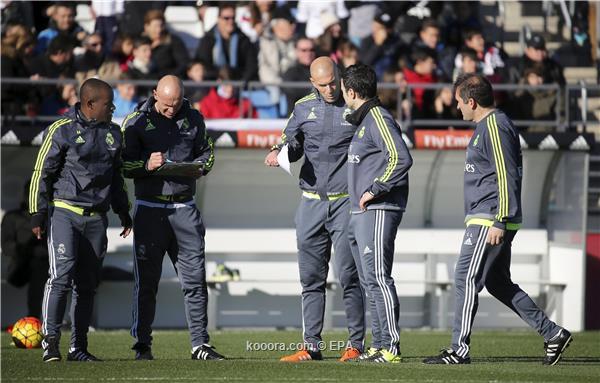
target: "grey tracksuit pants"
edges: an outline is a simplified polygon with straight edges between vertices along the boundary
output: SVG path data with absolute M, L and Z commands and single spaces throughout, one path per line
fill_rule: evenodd
M 167 252 L 179 277 L 184 297 L 186 317 L 191 336 L 192 348 L 210 342 L 207 330 L 207 311 L 208 295 L 206 281 L 205 258 L 205 228 L 199 211 L 193 201 L 182 203 L 157 203 L 137 200 L 134 215 L 134 286 L 132 312 L 133 316 L 131 334 L 136 340 L 138 344 L 150 346 L 152 342 L 152 324 L 154 319 L 156 306 L 156 296 L 161 275 L 163 255 Z
M 48 229 L 49 277 L 46 283 L 42 305 L 43 329 L 44 336 L 60 338 L 60 329 L 66 308 L 68 291 L 72 289 L 71 312 L 72 331 L 70 343 L 70 349 L 87 349 L 87 335 L 94 305 L 94 298 L 100 279 L 101 266 L 106 252 L 107 242 L 106 232 L 108 223 L 106 214 L 97 214 L 90 216 L 84 216 L 63 208 L 50 208 L 50 215 Z M 47 347 L 44 341 L 43 348 Z
M 303 197 L 297 210 L 295 220 L 296 226 L 299 270 L 302 292 L 303 338 L 306 345 L 310 350 L 318 350 L 324 320 L 326 283 L 332 243 L 335 251 L 334 264 L 335 272 L 338 276 L 343 293 L 343 297 L 349 334 L 349 341 L 352 347 L 362 350 L 364 346 L 365 328 L 364 315 L 365 311 L 363 297 L 356 265 L 349 246 L 347 232 L 349 216 L 349 199 L 346 197 L 331 201 L 324 201 Z
M 510 273 L 511 253 L 511 246 L 517 231 L 506 231 L 504 239 L 500 245 L 492 246 L 486 243 L 489 227 L 477 225 L 471 225 L 466 228 L 460 255 L 455 268 L 455 313 L 452 340 L 452 349 L 463 358 L 468 357 L 470 348 L 470 337 L 472 326 L 478 307 L 478 294 L 485 286 L 488 292 L 512 310 L 548 341 L 559 332 L 561 328 L 551 321 L 547 316 L 517 284 L 512 282 Z
M 349 234 L 350 244 L 355 257 L 359 258 L 362 270 L 360 274 L 361 282 L 367 292 L 372 319 L 372 332 L 373 338 L 372 347 L 385 349 L 394 354 L 400 354 L 399 303 L 394 282 L 391 276 L 394 254 L 394 244 L 398 227 L 401 221 L 403 212 L 398 210 L 369 210 L 351 215 L 349 226 Z

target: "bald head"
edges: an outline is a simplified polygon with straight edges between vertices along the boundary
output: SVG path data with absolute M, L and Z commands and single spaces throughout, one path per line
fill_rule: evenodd
M 166 75 L 160 79 L 155 90 L 152 92 L 156 101 L 155 106 L 157 112 L 168 118 L 173 118 L 177 113 L 181 107 L 183 100 L 184 92 L 183 83 L 178 77 L 171 75 Z
M 319 92 L 325 101 L 329 103 L 332 103 L 338 100 L 340 94 L 339 89 L 339 77 L 337 67 L 335 63 L 330 58 L 325 56 L 320 56 L 311 63 L 310 70 L 311 77 L 310 80 L 312 84 Z
M 102 80 L 94 78 L 90 78 L 83 83 L 80 89 L 80 110 L 87 119 L 102 122 L 110 122 L 112 118 L 112 113 L 114 109 L 113 102 L 113 94 L 111 86 Z

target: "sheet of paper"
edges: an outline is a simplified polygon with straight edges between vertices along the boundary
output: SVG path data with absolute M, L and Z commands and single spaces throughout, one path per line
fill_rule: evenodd
M 156 172 L 157 175 L 166 176 L 189 176 L 190 172 L 199 172 L 203 168 L 203 164 L 195 162 L 182 162 L 178 163 L 174 162 L 165 162 Z
M 289 174 L 290 175 L 292 175 L 290 164 L 289 160 L 288 147 L 287 145 L 284 145 L 281 149 L 277 157 L 277 160 L 279 164 L 279 167 Z

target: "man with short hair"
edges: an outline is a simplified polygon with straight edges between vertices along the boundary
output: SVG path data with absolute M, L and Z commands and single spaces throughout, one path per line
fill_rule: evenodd
M 356 64 L 349 67 L 342 75 L 342 92 L 347 105 L 354 111 L 345 119 L 357 128 L 348 151 L 348 188 L 350 196 L 350 219 L 348 233 L 353 254 L 362 266 L 361 283 L 371 301 L 373 340 L 372 346 L 357 360 L 363 362 L 386 363 L 397 363 L 401 361 L 400 351 L 399 304 L 394 281 L 391 275 L 394 255 L 394 244 L 397 231 L 407 204 L 409 187 L 408 172 L 412 164 L 412 158 L 402 137 L 402 132 L 390 113 L 380 106 L 377 96 L 377 80 L 375 72 L 371 67 L 363 64 Z
M 542 35 L 534 33 L 526 40 L 526 48 L 522 57 L 518 65 L 520 78 L 524 77 L 526 69 L 536 66 L 541 66 L 543 73 L 543 84 L 549 84 L 556 83 L 562 86 L 566 85 L 566 81 L 563 73 L 563 69 L 559 63 L 549 56 L 546 46 L 546 42 Z
M 465 218 L 466 229 L 459 257 L 455 269 L 455 313 L 451 347 L 442 351 L 440 355 L 424 359 L 425 364 L 470 364 L 470 336 L 478 305 L 478 294 L 485 286 L 489 293 L 507 306 L 545 338 L 545 357 L 543 365 L 555 365 L 572 340 L 570 332 L 554 323 L 547 316 L 518 285 L 512 282 L 510 272 L 512 242 L 522 222 L 521 198 L 522 168 L 522 158 L 518 131 L 508 117 L 494 106 L 494 97 L 491 83 L 482 74 L 463 74 L 454 82 L 454 95 L 464 120 L 478 123 L 467 148 L 464 176 Z
M 364 304 L 356 262 L 350 250 L 347 233 L 349 203 L 346 170 L 347 149 L 355 128 L 342 117 L 349 112 L 340 94 L 338 68 L 330 58 L 323 56 L 316 59 L 310 66 L 310 78 L 314 90 L 296 103 L 282 135 L 282 144 L 274 146 L 265 159 L 265 165 L 274 167 L 279 166 L 277 157 L 284 144 L 288 146 L 289 162 L 295 162 L 304 155 L 305 160 L 300 175 L 300 187 L 302 191 L 302 198 L 296 214 L 296 227 L 300 280 L 302 287 L 302 304 L 304 349 L 280 359 L 285 362 L 298 362 L 322 359 L 322 332 L 325 306 L 327 278 L 332 245 L 335 250 L 334 267 L 341 286 L 349 333 L 348 346 L 340 360 L 345 361 L 357 358 L 363 351 L 365 333 Z
M 136 360 L 151 360 L 152 328 L 156 306 L 156 299 L 164 255 L 168 254 L 178 274 L 183 292 L 187 323 L 191 334 L 192 360 L 224 360 L 209 343 L 207 308 L 208 299 L 205 264 L 205 229 L 200 212 L 194 202 L 197 179 L 208 174 L 212 168 L 214 161 L 213 143 L 207 132 L 202 115 L 192 107 L 184 96 L 183 84 L 177 76 L 167 75 L 160 79 L 152 97 L 138 105 L 135 111 L 124 119 L 123 128 L 125 137 L 124 164 L 124 176 L 134 179 L 136 201 L 134 219 L 134 266 L 133 323 L 130 331 L 136 342 L 133 347 Z M 166 162 L 192 162 L 198 164 L 179 176 L 165 176 L 159 171 Z
M 45 52 L 50 42 L 55 38 L 60 35 L 67 37 L 71 40 L 73 45 L 77 45 L 84 39 L 87 34 L 75 21 L 75 8 L 67 2 L 56 2 L 52 7 L 51 12 L 51 16 L 48 28 L 41 31 L 37 38 L 37 45 L 35 51 L 37 54 L 41 54 Z
M 282 79 L 285 82 L 299 82 L 306 81 L 307 78 L 310 78 L 310 66 L 316 57 L 314 41 L 306 37 L 300 37 L 295 44 L 295 50 L 296 62 L 283 74 Z M 286 94 L 288 103 L 288 112 L 292 109 L 294 104 L 306 94 L 307 90 L 302 88 L 283 88 L 283 92 Z
M 46 129 L 43 141 L 37 157 L 30 186 L 29 203 L 33 233 L 39 241 L 48 222 L 48 243 L 50 266 L 42 308 L 44 339 L 42 343 L 44 362 L 60 361 L 59 343 L 68 292 L 72 287 L 72 329 L 70 346 L 67 361 L 99 361 L 88 350 L 87 334 L 92 314 L 94 297 L 100 278 L 101 265 L 106 253 L 108 220 L 106 213 L 111 205 L 123 225 L 122 238 L 129 235 L 132 223 L 128 212 L 129 202 L 121 172 L 121 163 L 122 136 L 118 125 L 112 123 L 113 95 L 111 87 L 99 79 L 89 79 L 82 84 L 80 91 L 81 100 L 60 119 Z
M 258 79 L 258 64 L 256 48 L 244 34 L 236 25 L 235 20 L 236 7 L 234 2 L 222 2 L 219 6 L 219 12 L 217 24 L 209 31 L 204 36 L 201 40 L 196 52 L 195 59 L 203 62 L 206 66 L 207 77 L 211 79 L 216 79 L 218 74 L 218 70 L 224 67 L 228 67 L 232 72 L 232 80 L 252 81 Z

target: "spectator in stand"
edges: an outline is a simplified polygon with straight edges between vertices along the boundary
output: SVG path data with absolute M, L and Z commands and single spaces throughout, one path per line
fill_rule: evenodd
M 452 72 L 454 65 L 454 59 L 456 55 L 456 49 L 447 47 L 440 41 L 440 28 L 436 21 L 432 19 L 425 19 L 422 23 L 419 30 L 418 35 L 411 44 L 412 49 L 428 48 L 433 50 L 436 52 L 437 58 L 436 63 L 439 77 L 451 78 Z
M 323 0 L 319 1 L 309 0 L 300 0 L 297 7 L 296 20 L 304 28 L 305 34 L 308 38 L 315 39 L 322 35 L 325 31 L 325 27 L 321 18 L 324 11 L 334 16 L 339 20 L 347 19 L 350 15 L 345 5 L 343 0 Z
M 435 114 L 436 118 L 449 120 L 458 119 L 459 115 L 456 102 L 453 94 L 452 87 L 446 87 L 439 89 L 435 92 L 434 109 Z M 444 129 L 446 127 L 438 127 Z
M 515 119 L 530 120 L 556 120 L 555 110 L 557 106 L 557 91 L 549 89 L 525 89 L 516 91 L 513 103 L 513 114 Z M 519 83 L 532 86 L 538 86 L 544 84 L 544 67 L 542 62 L 526 67 L 523 77 Z M 544 131 L 549 127 L 533 126 L 528 128 L 529 131 Z
M 256 0 L 258 1 L 247 2 L 243 2 L 241 7 L 236 10 L 236 22 L 242 32 L 248 37 L 251 42 L 256 44 L 264 36 L 270 36 L 269 28 L 272 18 L 272 14 L 275 9 L 275 3 L 271 0 Z
M 399 120 L 401 116 L 398 115 L 398 99 L 399 91 L 402 96 L 402 101 L 400 106 L 402 109 L 402 119 L 403 119 L 410 114 L 410 103 L 406 98 L 407 83 L 402 70 L 395 68 L 390 68 L 384 72 L 382 83 L 395 83 L 400 89 L 389 89 L 381 87 L 378 87 L 378 96 L 382 105 L 392 114 L 395 119 Z
M 87 35 L 85 31 L 75 22 L 75 9 L 68 2 L 56 2 L 50 9 L 50 19 L 48 28 L 40 32 L 37 38 L 36 54 L 41 54 L 46 52 L 50 42 L 59 35 L 67 37 L 71 39 L 71 44 L 76 47 Z
M 133 58 L 129 63 L 127 71 L 133 79 L 137 80 L 146 79 L 153 79 L 158 78 L 152 56 L 152 49 L 151 47 L 152 43 L 150 39 L 146 37 L 141 37 L 134 40 L 132 54 Z
M 461 57 L 461 64 L 460 69 L 457 67 L 455 68 L 453 76 L 453 81 L 455 81 L 458 76 L 465 73 L 481 73 L 482 67 L 478 58 L 477 52 L 473 49 L 469 48 L 463 48 L 460 53 Z
M 98 77 L 107 81 L 118 80 L 121 70 L 117 61 L 111 58 L 107 58 L 103 51 L 103 40 L 99 33 L 94 33 L 84 38 L 83 46 L 85 50 L 83 54 L 76 56 L 74 62 L 76 74 L 75 77 L 81 83 L 85 80 L 92 77 Z
M 315 57 L 315 46 L 313 40 L 306 37 L 300 37 L 296 42 L 295 49 L 297 58 L 296 63 L 285 72 L 283 76 L 283 81 L 288 82 L 306 82 L 306 79 L 310 78 L 310 66 Z M 287 97 L 288 110 L 292 110 L 295 102 L 306 95 L 311 87 L 309 83 L 306 89 L 300 88 L 284 88 L 283 91 Z
M 124 12 L 124 0 L 115 0 L 111 1 L 101 0 L 92 0 L 90 9 L 95 21 L 94 32 L 99 34 L 103 41 L 102 51 L 106 55 L 110 54 L 116 37 L 118 32 L 118 17 Z
M 340 40 L 344 39 L 342 27 L 338 18 L 333 14 L 328 11 L 323 11 L 320 17 L 321 21 L 321 25 L 325 31 L 316 39 L 317 52 L 317 56 L 327 56 L 334 59 Z
M 57 111 L 56 115 L 63 115 L 72 107 L 79 101 L 76 85 L 72 83 L 67 83 L 59 86 L 59 92 L 58 92 L 61 96 L 59 103 L 58 111 Z
M 115 107 L 113 114 L 113 118 L 123 118 L 133 112 L 139 101 L 139 99 L 136 95 L 136 86 L 130 82 L 119 82 L 113 92 L 113 103 Z M 119 80 L 124 81 L 132 80 L 131 76 L 126 73 L 120 74 Z
M 339 42 L 337 50 L 333 61 L 337 63 L 339 69 L 343 71 L 346 68 L 359 62 L 358 57 L 358 49 L 350 40 L 344 39 Z
M 563 73 L 563 69 L 557 61 L 549 57 L 544 38 L 540 34 L 534 33 L 525 41 L 527 46 L 523 55 L 518 65 L 519 73 L 518 78 L 524 78 L 526 69 L 535 66 L 540 65 L 542 69 L 543 84 L 557 83 L 563 87 L 566 83 Z
M 153 10 L 158 10 L 163 11 L 166 9 L 167 1 L 131 1 L 129 0 L 124 2 L 124 7 L 119 26 L 119 31 L 126 34 L 137 37 L 141 35 L 144 31 L 144 20 L 142 16 L 147 14 L 148 11 Z
M 200 24 L 200 29 L 202 32 L 202 37 L 215 26 L 217 22 L 218 18 L 218 9 L 219 1 L 196 0 L 197 13 Z
M 177 36 L 170 33 L 166 30 L 166 23 L 163 10 L 149 10 L 144 17 L 144 31 L 143 35 L 151 40 L 152 54 L 152 58 L 155 65 L 159 77 L 169 74 L 180 76 L 184 76 L 189 58 L 187 48 L 181 39 Z
M 258 67 L 257 52 L 254 46 L 235 24 L 235 3 L 230 3 L 226 2 L 219 5 L 219 16 L 217 25 L 206 34 L 201 40 L 195 56 L 195 60 L 204 62 L 206 66 L 206 75 L 207 79 L 216 79 L 219 69 L 224 68 L 228 68 L 231 72 L 231 76 L 233 80 L 238 80 L 249 81 L 258 79 Z
M 204 75 L 205 71 L 203 62 L 198 61 L 192 61 L 188 66 L 186 73 L 188 78 L 185 80 L 196 82 L 199 86 L 204 80 Z M 208 91 L 207 87 L 187 86 L 184 93 L 191 104 L 195 104 L 207 95 Z
M 436 67 L 435 60 L 435 52 L 430 49 L 423 48 L 417 49 L 411 54 L 411 68 L 410 64 L 403 68 L 404 76 L 408 84 L 422 84 L 420 83 L 432 84 L 437 82 L 437 78 L 435 72 Z M 413 102 L 411 113 L 412 118 L 426 118 L 433 117 L 432 107 L 434 102 L 435 90 L 416 87 L 417 88 L 412 88 Z
M 249 100 L 243 99 L 240 106 L 240 100 L 238 96 L 238 91 L 231 85 L 226 83 L 231 80 L 231 72 L 226 68 L 219 69 L 218 82 L 220 83 L 217 88 L 212 88 L 207 96 L 200 101 L 198 107 L 205 119 L 228 118 L 247 118 L 250 114 L 251 105 Z M 257 113 L 255 109 L 252 110 L 252 118 L 258 118 Z
M 0 66 L 2 78 L 37 78 L 30 75 L 29 66 L 35 45 L 35 41 L 28 29 L 24 25 L 16 24 L 11 24 L 6 27 L 5 34 L 1 41 L 1 61 Z M 26 112 L 32 110 L 34 101 L 35 91 L 29 86 L 6 84 L 2 84 L 1 89 L 1 106 L 3 114 L 8 115 L 18 115 Z
M 465 47 L 470 48 L 476 51 L 478 59 L 480 63 L 482 74 L 486 76 L 491 82 L 499 82 L 508 77 L 506 73 L 507 69 L 505 63 L 508 57 L 504 51 L 492 44 L 487 44 L 480 29 L 470 29 L 466 31 L 464 41 Z M 460 71 L 462 68 L 462 54 L 458 53 L 455 58 L 454 66 L 456 70 Z
M 129 64 L 133 59 L 134 36 L 123 34 L 119 34 L 115 40 L 113 46 L 112 53 L 112 57 L 117 61 L 122 72 L 126 72 Z
M 69 78 L 73 78 L 74 74 L 73 64 L 72 60 L 73 56 L 73 40 L 67 36 L 63 35 L 57 35 L 49 44 L 45 54 L 42 54 L 33 59 L 31 66 L 32 74 L 37 74 L 41 77 L 50 78 L 57 78 L 62 77 Z
M 275 10 L 271 22 L 271 28 L 272 32 L 269 36 L 263 35 L 260 40 L 260 47 L 258 59 L 260 81 L 266 83 L 281 83 L 283 74 L 296 62 L 296 56 L 294 40 L 295 25 L 295 21 L 288 9 L 283 7 Z
M 393 33 L 394 20 L 390 14 L 386 13 L 378 13 L 372 23 L 372 35 L 362 40 L 360 48 L 360 52 L 359 56 L 361 61 L 365 64 L 373 66 L 379 79 L 381 79 L 385 70 L 393 66 L 397 60 L 401 51 L 401 46 L 398 39 Z

